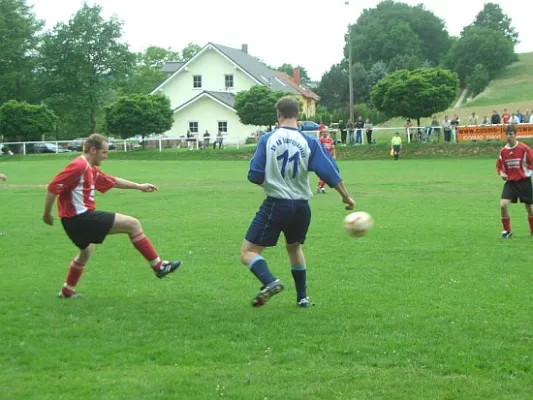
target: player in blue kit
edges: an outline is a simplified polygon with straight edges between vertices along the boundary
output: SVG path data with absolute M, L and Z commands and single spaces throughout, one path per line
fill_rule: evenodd
M 241 260 L 264 286 L 251 302 L 254 307 L 262 307 L 270 297 L 284 290 L 283 283 L 272 275 L 265 260 L 261 255 L 265 247 L 271 247 L 276 245 L 282 231 L 286 241 L 286 247 L 297 292 L 297 305 L 304 308 L 311 307 L 306 288 L 306 261 L 302 248 L 311 220 L 311 212 L 308 202 L 313 195 L 309 185 L 308 172 L 314 172 L 339 193 L 348 210 L 353 210 L 355 202 L 346 190 L 336 164 L 317 139 L 298 130 L 297 120 L 299 113 L 299 102 L 293 97 L 287 96 L 280 99 L 276 105 L 279 127 L 273 131 L 262 136 L 250 164 L 247 180 L 263 187 L 267 197 L 260 207 L 247 232 L 240 251 Z

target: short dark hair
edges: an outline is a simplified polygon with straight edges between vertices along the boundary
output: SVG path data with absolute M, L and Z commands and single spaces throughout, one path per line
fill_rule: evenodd
M 506 135 L 515 134 L 517 133 L 516 125 L 514 124 L 510 124 L 506 126 L 505 133 Z
M 84 153 L 89 153 L 91 148 L 93 147 L 97 150 L 101 150 L 103 147 L 103 143 L 108 143 L 108 138 L 100 134 L 95 133 L 91 135 L 90 135 L 84 144 Z
M 280 98 L 276 104 L 276 108 L 282 118 L 298 118 L 299 114 L 299 103 L 297 99 L 292 96 L 285 96 Z

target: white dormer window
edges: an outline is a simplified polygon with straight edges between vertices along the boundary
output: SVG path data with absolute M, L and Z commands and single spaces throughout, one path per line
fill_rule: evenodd
M 202 88 L 202 76 L 200 75 L 194 75 L 193 78 L 193 88 Z
M 228 88 L 233 88 L 234 86 L 234 75 L 230 74 L 226 74 L 225 77 L 225 87 Z

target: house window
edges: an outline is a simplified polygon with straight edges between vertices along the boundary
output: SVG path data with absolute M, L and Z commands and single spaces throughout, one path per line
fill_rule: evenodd
M 198 125 L 198 121 L 189 121 L 189 129 L 191 133 L 198 133 L 199 131 Z
M 227 133 L 228 131 L 228 122 L 226 121 L 218 121 L 218 132 Z
M 234 76 L 232 75 L 225 75 L 225 87 L 228 88 L 233 88 L 234 86 Z
M 202 76 L 200 75 L 194 75 L 193 78 L 193 88 L 202 88 Z

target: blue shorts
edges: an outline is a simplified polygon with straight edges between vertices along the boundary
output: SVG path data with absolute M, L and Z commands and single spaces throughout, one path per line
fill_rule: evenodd
M 307 200 L 297 200 L 279 199 L 267 197 L 264 201 L 252 222 L 246 234 L 245 239 L 254 244 L 266 247 L 276 246 L 281 232 L 283 232 L 288 245 L 297 242 L 303 244 L 307 234 L 311 219 L 311 211 Z

